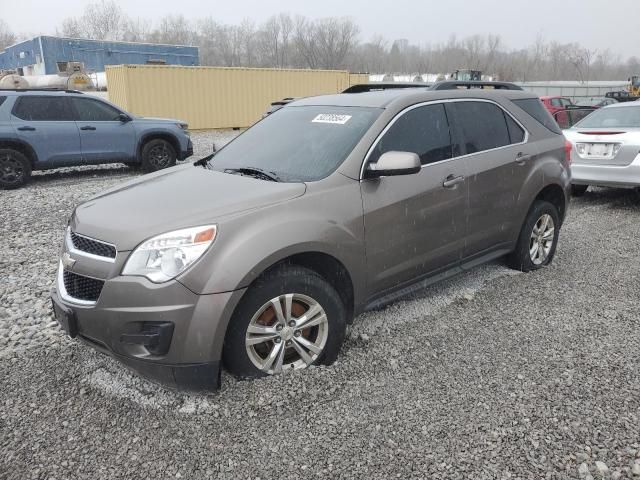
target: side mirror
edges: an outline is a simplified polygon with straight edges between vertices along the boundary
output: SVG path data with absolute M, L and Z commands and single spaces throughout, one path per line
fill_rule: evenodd
M 126 123 L 132 120 L 130 116 L 124 113 L 120 113 L 118 116 L 119 121 L 123 122 L 121 123 Z
M 377 162 L 368 164 L 365 174 L 365 178 L 376 178 L 386 176 L 408 175 L 417 173 L 421 171 L 421 164 L 420 159 L 417 154 L 410 152 L 389 151 L 381 155 Z

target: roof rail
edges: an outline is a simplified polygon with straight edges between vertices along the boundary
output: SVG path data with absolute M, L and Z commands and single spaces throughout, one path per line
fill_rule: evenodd
M 66 93 L 83 94 L 84 92 L 77 90 L 70 89 L 54 88 L 55 87 L 46 88 L 0 88 L 0 91 L 6 91 L 25 92 L 34 91 L 39 92 L 37 91 L 46 92 L 61 92 Z
M 523 90 L 523 88 L 515 84 L 507 82 L 491 81 L 443 81 L 435 84 L 428 89 L 433 90 L 444 90 L 467 89 L 484 89 L 491 90 L 489 89 L 498 90 Z
M 344 93 L 360 93 L 393 89 L 420 88 L 427 88 L 432 86 L 434 84 L 421 82 L 370 82 L 372 83 L 355 84 L 341 92 Z

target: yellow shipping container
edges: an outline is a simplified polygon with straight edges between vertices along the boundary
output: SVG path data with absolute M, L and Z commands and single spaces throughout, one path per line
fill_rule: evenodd
M 162 66 L 154 65 L 122 65 L 106 67 L 109 100 L 135 115 L 175 118 L 187 121 L 191 129 L 205 129 L 247 127 L 257 121 L 268 108 L 271 102 L 287 97 L 299 97 L 337 93 L 356 83 L 364 83 L 368 81 L 367 75 L 334 70 L 311 70 L 205 67 Z

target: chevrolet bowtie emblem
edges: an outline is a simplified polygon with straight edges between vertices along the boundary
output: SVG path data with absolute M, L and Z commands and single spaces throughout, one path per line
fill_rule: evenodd
M 72 268 L 76 262 L 76 260 L 71 257 L 68 252 L 64 252 L 61 258 L 62 263 L 65 268 Z

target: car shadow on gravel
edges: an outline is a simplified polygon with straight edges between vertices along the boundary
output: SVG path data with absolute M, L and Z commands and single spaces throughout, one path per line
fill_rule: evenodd
M 111 165 L 98 166 L 72 167 L 40 171 L 34 171 L 30 181 L 32 185 L 44 186 L 52 182 L 61 180 L 64 181 L 80 181 L 85 179 L 106 178 L 113 176 L 133 176 L 140 173 L 124 165 L 118 164 Z
M 636 208 L 640 207 L 640 189 L 611 188 L 603 187 L 590 187 L 588 191 L 582 197 L 572 198 L 572 202 L 576 205 L 593 206 L 605 206 L 611 209 L 623 209 Z

